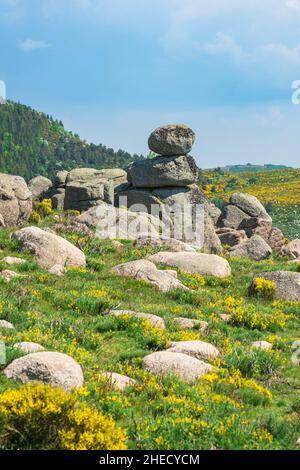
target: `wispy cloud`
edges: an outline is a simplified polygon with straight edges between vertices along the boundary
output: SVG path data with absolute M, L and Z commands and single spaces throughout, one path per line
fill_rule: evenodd
M 28 38 L 19 42 L 19 47 L 22 51 L 27 52 L 29 52 L 41 49 L 45 49 L 50 47 L 52 46 L 48 43 L 42 40 L 35 40 Z

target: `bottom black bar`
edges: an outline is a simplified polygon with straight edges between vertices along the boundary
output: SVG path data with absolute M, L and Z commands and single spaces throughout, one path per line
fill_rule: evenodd
M 226 464 L 240 469 L 240 464 L 245 462 L 249 465 L 258 463 L 261 465 L 269 465 L 273 462 L 277 464 L 299 464 L 300 460 L 300 452 L 296 451 L 215 451 L 125 451 L 121 452 L 101 451 L 82 452 L 48 451 L 2 451 L 0 455 L 1 469 L 8 468 L 6 465 L 15 465 L 21 467 L 39 468 L 43 470 L 47 468 L 55 470 L 58 467 L 73 466 L 86 469 L 95 468 L 113 468 L 134 470 L 140 468 L 147 468 L 150 466 L 167 466 L 176 467 L 180 466 L 204 468 L 208 464 Z

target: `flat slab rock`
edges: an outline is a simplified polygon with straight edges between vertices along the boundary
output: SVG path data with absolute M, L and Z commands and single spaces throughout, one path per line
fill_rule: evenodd
M 221 357 L 220 351 L 213 345 L 209 343 L 197 340 L 191 341 L 183 341 L 175 342 L 171 343 L 171 347 L 167 350 L 170 352 L 180 353 L 189 355 L 194 357 L 198 359 L 212 359 L 216 358 Z
M 279 300 L 284 300 L 289 301 L 300 302 L 300 273 L 288 271 L 276 271 L 272 272 L 264 272 L 257 275 L 254 279 L 252 284 L 251 289 L 253 289 L 255 282 L 256 278 L 263 278 L 275 282 L 276 287 L 273 295 L 274 299 Z
M 213 276 L 223 278 L 225 278 L 231 275 L 231 269 L 227 260 L 219 256 L 200 253 L 176 252 L 178 253 L 166 252 L 161 252 L 148 257 L 149 261 L 162 264 L 173 267 L 177 267 L 183 271 L 194 274 L 199 274 L 203 276 Z
M 131 262 L 125 263 L 117 266 L 112 269 L 112 272 L 116 274 L 121 276 L 133 278 L 137 280 L 141 280 L 153 285 L 156 285 L 160 290 L 164 292 L 179 288 L 182 289 L 188 289 L 176 278 L 177 274 L 175 271 L 165 270 L 158 270 L 155 265 L 155 264 L 147 260 L 137 260 Z
M 119 316 L 129 315 L 134 317 L 143 319 L 148 320 L 151 325 L 151 326 L 162 329 L 162 330 L 166 330 L 166 326 L 164 320 L 160 317 L 156 315 L 139 312 L 137 312 L 130 310 L 112 310 L 111 312 L 110 310 L 110 314 L 118 317 Z
M 108 385 L 117 390 L 122 391 L 131 386 L 135 384 L 136 382 L 135 380 L 127 376 L 116 373 L 110 372 L 105 372 L 101 374 L 105 379 L 108 384 Z
M 31 382 L 41 382 L 52 385 L 54 387 L 60 387 L 67 391 L 69 391 L 75 388 L 79 388 L 83 386 L 84 380 L 82 369 L 76 361 L 68 355 L 56 352 L 39 352 L 35 353 L 32 353 L 20 358 L 14 360 L 4 369 L 3 373 L 8 379 L 19 380 L 24 383 Z
M 175 374 L 183 381 L 190 383 L 192 383 L 199 379 L 204 375 L 214 370 L 213 366 L 197 359 L 186 354 L 178 353 L 167 351 L 163 351 L 159 352 L 156 352 L 144 357 L 143 362 L 146 370 L 157 376 Z

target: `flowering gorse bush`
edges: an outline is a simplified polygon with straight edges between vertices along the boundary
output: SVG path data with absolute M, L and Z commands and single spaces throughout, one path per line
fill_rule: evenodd
M 0 447 L 7 449 L 51 449 L 80 450 L 119 450 L 126 449 L 126 434 L 116 426 L 112 418 L 104 415 L 80 400 L 85 391 L 75 391 L 69 394 L 60 389 L 53 388 L 45 385 L 26 385 L 19 389 L 10 390 L 0 394 Z

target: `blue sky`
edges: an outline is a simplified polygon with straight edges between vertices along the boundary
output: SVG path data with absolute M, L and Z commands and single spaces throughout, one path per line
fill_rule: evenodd
M 0 0 L 0 36 L 1 46 L 0 79 L 6 82 L 8 98 L 30 105 L 63 120 L 67 128 L 76 132 L 89 141 L 138 153 L 147 153 L 147 139 L 151 130 L 159 125 L 183 121 L 195 130 L 198 138 L 193 153 L 201 167 L 207 167 L 236 163 L 283 163 L 299 167 L 299 144 L 300 106 L 292 105 L 292 82 L 300 78 L 300 0 L 32 0 Z

